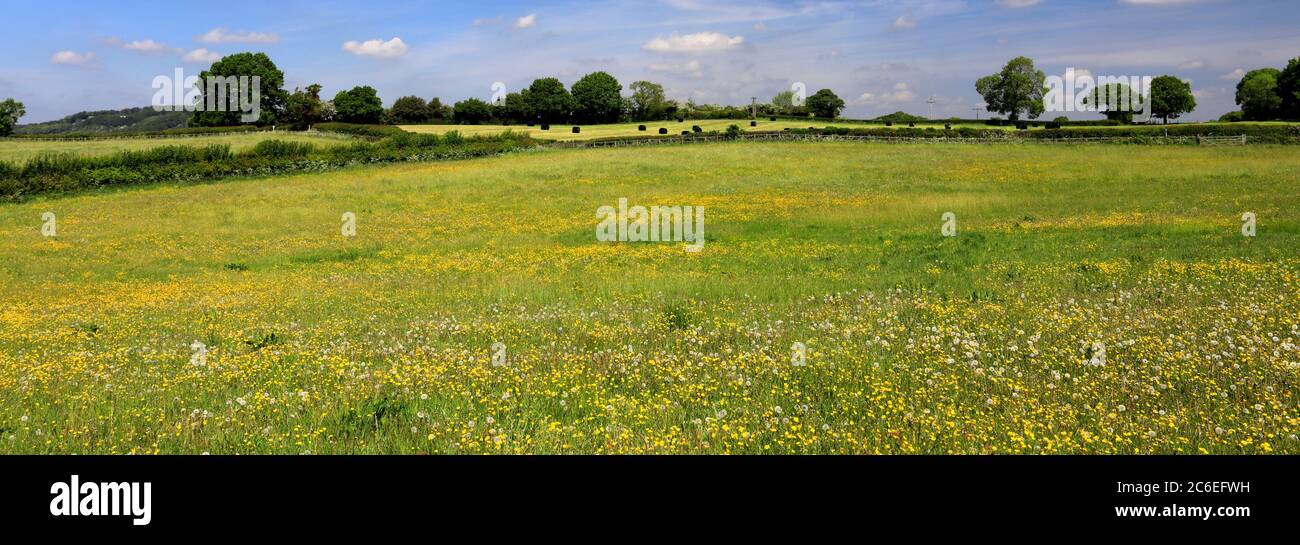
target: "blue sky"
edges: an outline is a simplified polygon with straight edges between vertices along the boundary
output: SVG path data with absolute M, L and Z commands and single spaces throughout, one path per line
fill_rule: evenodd
M 149 105 L 153 78 L 181 68 L 195 75 L 221 55 L 245 51 L 266 51 L 286 74 L 288 88 L 321 82 L 326 96 L 361 83 L 376 87 L 387 104 L 407 93 L 451 102 L 471 96 L 489 99 L 494 81 L 516 91 L 537 77 L 555 76 L 569 84 L 589 71 L 606 70 L 626 85 L 641 78 L 663 83 L 671 98 L 746 105 L 752 95 L 764 101 L 802 81 L 810 92 L 829 87 L 848 102 L 847 116 L 868 117 L 899 110 L 926 115 L 931 96 L 935 115 L 971 116 L 980 102 L 973 83 L 1017 55 L 1028 55 L 1048 74 L 1061 74 L 1069 66 L 1099 75 L 1175 75 L 1191 81 L 1200 105 L 1188 119 L 1212 119 L 1235 108 L 1232 94 L 1242 71 L 1268 66 L 1279 67 L 1300 54 L 1300 3 L 1293 0 L 842 0 L 781 2 L 760 0 L 620 0 L 605 2 L 479 2 L 287 0 L 192 2 L 6 0 L 6 31 L 0 35 L 0 97 L 13 97 L 27 104 L 26 123 L 54 119 L 77 111 Z

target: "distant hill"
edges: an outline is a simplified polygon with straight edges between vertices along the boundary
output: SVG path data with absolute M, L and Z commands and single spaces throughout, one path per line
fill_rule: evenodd
M 160 131 L 185 126 L 192 113 L 188 112 L 155 111 L 152 107 L 130 108 L 129 109 L 80 112 L 54 121 L 18 125 L 15 129 L 15 134 L 35 135 L 46 134 L 129 132 L 139 132 Z

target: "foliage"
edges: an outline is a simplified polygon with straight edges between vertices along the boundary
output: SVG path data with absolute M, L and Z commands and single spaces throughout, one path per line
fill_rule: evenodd
M 574 98 L 558 79 L 549 77 L 535 80 L 529 87 L 527 96 L 530 108 L 540 122 L 549 124 L 562 123 L 568 120 L 575 107 Z
M 490 120 L 492 116 L 492 106 L 486 102 L 476 98 L 468 98 L 455 104 L 453 110 L 453 115 L 455 122 L 463 124 L 478 124 L 486 122 Z
M 1220 122 L 1241 122 L 1245 120 L 1245 117 L 1242 111 L 1238 110 L 1239 111 L 1234 111 L 1223 114 L 1218 120 Z
M 319 131 L 344 134 L 371 139 L 376 139 L 400 135 L 406 133 L 402 129 L 391 125 L 369 124 L 356 124 L 336 122 L 327 122 L 315 125 L 315 129 Z
M 0 200 L 21 200 L 37 194 L 75 191 L 105 186 L 150 183 L 160 181 L 195 181 L 258 173 L 265 174 L 329 169 L 355 164 L 474 157 L 496 154 L 535 145 L 526 135 L 508 132 L 498 135 L 467 138 L 450 135 L 439 136 L 410 134 L 390 126 L 382 126 L 397 132 L 391 136 L 374 141 L 358 141 L 348 145 L 318 147 L 306 142 L 266 140 L 245 151 L 233 153 L 228 145 L 197 146 L 169 145 L 138 151 L 123 151 L 109 155 L 81 157 L 68 154 L 39 156 L 19 166 L 5 164 L 0 170 Z M 318 129 L 335 128 L 342 124 L 322 123 Z
M 976 90 L 983 97 L 988 111 L 1007 115 L 1012 122 L 1021 119 L 1022 115 L 1034 120 L 1046 110 L 1043 101 L 1046 90 L 1044 73 L 1036 69 L 1031 59 L 1021 56 L 1010 60 L 999 73 L 981 78 L 976 82 Z
M 1236 103 L 1241 107 L 1241 114 L 1245 120 L 1260 121 L 1278 119 L 1282 114 L 1282 99 L 1278 92 L 1278 78 L 1282 72 L 1274 68 L 1263 68 L 1247 72 L 1237 84 L 1235 96 Z
M 213 77 L 235 77 L 244 76 L 260 78 L 259 86 L 261 115 L 255 123 L 259 125 L 270 125 L 276 123 L 283 112 L 288 96 L 284 89 L 284 74 L 265 53 L 244 52 L 226 56 L 212 64 L 209 69 L 200 73 L 199 81 L 204 82 Z M 190 126 L 229 126 L 243 123 L 240 119 L 241 113 L 237 111 L 199 111 L 190 118 Z M 200 95 L 200 103 L 206 103 L 206 98 Z
M 663 86 L 649 81 L 641 80 L 632 83 L 629 87 L 631 94 L 628 107 L 631 121 L 651 121 L 667 119 L 675 112 L 676 106 L 666 99 Z
M 382 101 L 373 87 L 367 86 L 358 86 L 350 90 L 338 92 L 333 101 L 335 119 L 342 122 L 361 124 L 371 124 L 380 122 L 384 112 Z
M 1163 119 L 1166 125 L 1170 119 L 1176 119 L 1185 113 L 1189 113 L 1195 109 L 1196 103 L 1189 83 L 1174 76 L 1164 75 L 1152 79 L 1149 99 L 1151 103 L 1150 110 L 1152 115 Z
M 575 106 L 573 114 L 575 122 L 586 124 L 614 123 L 619 120 L 622 108 L 621 85 L 614 77 L 602 70 L 585 75 L 571 86 L 571 92 Z
M 9 136 L 13 132 L 18 120 L 27 113 L 23 104 L 11 98 L 0 102 L 0 136 Z
M 815 117 L 832 119 L 837 117 L 845 106 L 845 102 L 829 89 L 822 89 L 807 98 L 805 102 L 808 109 Z
M 1277 92 L 1281 99 L 1282 116 L 1287 119 L 1294 120 L 1300 120 L 1300 56 L 1290 60 L 1287 65 L 1277 77 Z
M 425 100 L 417 96 L 405 96 L 396 100 L 386 113 L 386 121 L 390 123 L 420 123 L 425 122 L 431 119 L 431 113 L 428 105 Z
M 305 130 L 318 123 L 328 120 L 325 104 L 320 98 L 321 84 L 311 84 L 305 90 L 297 89 L 287 97 L 283 121 L 294 130 Z
M 1134 112 L 1141 109 L 1143 98 L 1139 93 L 1134 92 L 1130 86 L 1123 83 L 1109 83 L 1094 88 L 1092 93 L 1084 97 L 1085 104 L 1099 109 L 1106 118 L 1123 123 L 1131 123 Z

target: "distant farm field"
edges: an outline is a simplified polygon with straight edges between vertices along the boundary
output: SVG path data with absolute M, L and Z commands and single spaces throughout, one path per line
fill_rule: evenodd
M 98 138 L 83 140 L 32 139 L 12 138 L 0 141 L 0 161 L 21 163 L 43 154 L 71 154 L 81 156 L 91 156 L 106 155 L 121 151 L 138 151 L 168 145 L 204 146 L 215 144 L 230 145 L 233 152 L 253 148 L 259 142 L 272 139 L 297 142 L 309 142 L 318 145 L 332 145 L 347 141 L 338 135 L 280 131 L 282 132 L 262 132 L 247 134 L 231 134 L 195 136 Z
M 1300 154 L 1284 146 L 981 145 L 753 142 L 614 149 L 542 150 L 477 160 L 359 167 L 330 172 L 196 184 L 138 186 L 0 206 L 0 453 L 1300 453 Z M 624 197 L 630 205 L 705 206 L 705 246 L 696 254 L 679 243 L 597 242 L 597 210 Z M 46 211 L 57 216 L 57 237 L 41 236 Z M 355 214 L 356 237 L 341 235 L 341 217 Z M 1257 217 L 1256 237 L 1241 234 L 1246 211 Z M 955 236 L 941 235 L 948 212 Z

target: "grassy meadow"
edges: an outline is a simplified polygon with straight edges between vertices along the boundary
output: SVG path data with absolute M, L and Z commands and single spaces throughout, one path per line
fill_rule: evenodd
M 158 184 L 0 205 L 0 453 L 1300 453 L 1300 153 L 1283 146 L 1189 147 L 821 143 L 720 143 L 631 149 L 542 150 L 477 160 L 357 167 L 330 172 L 196 184 Z M 704 205 L 706 245 L 696 254 L 679 243 L 597 243 L 595 210 L 624 197 L 633 205 Z M 1249 210 L 1258 217 L 1258 236 L 1242 237 L 1241 215 Z M 956 214 L 956 237 L 941 236 L 944 212 Z M 44 212 L 56 214 L 57 237 L 41 234 Z M 356 236 L 341 235 L 341 215 L 355 213 Z
M 229 145 L 232 151 L 237 152 L 253 148 L 263 140 L 276 140 L 312 143 L 319 146 L 326 146 L 346 142 L 346 138 L 336 134 L 280 131 L 275 133 L 263 132 L 248 134 L 225 134 L 155 138 L 136 137 L 104 138 L 65 141 L 12 138 L 0 141 L 0 161 L 21 164 L 42 154 L 69 154 L 81 156 L 101 156 L 123 151 L 140 151 L 164 145 L 184 145 L 188 146 Z

